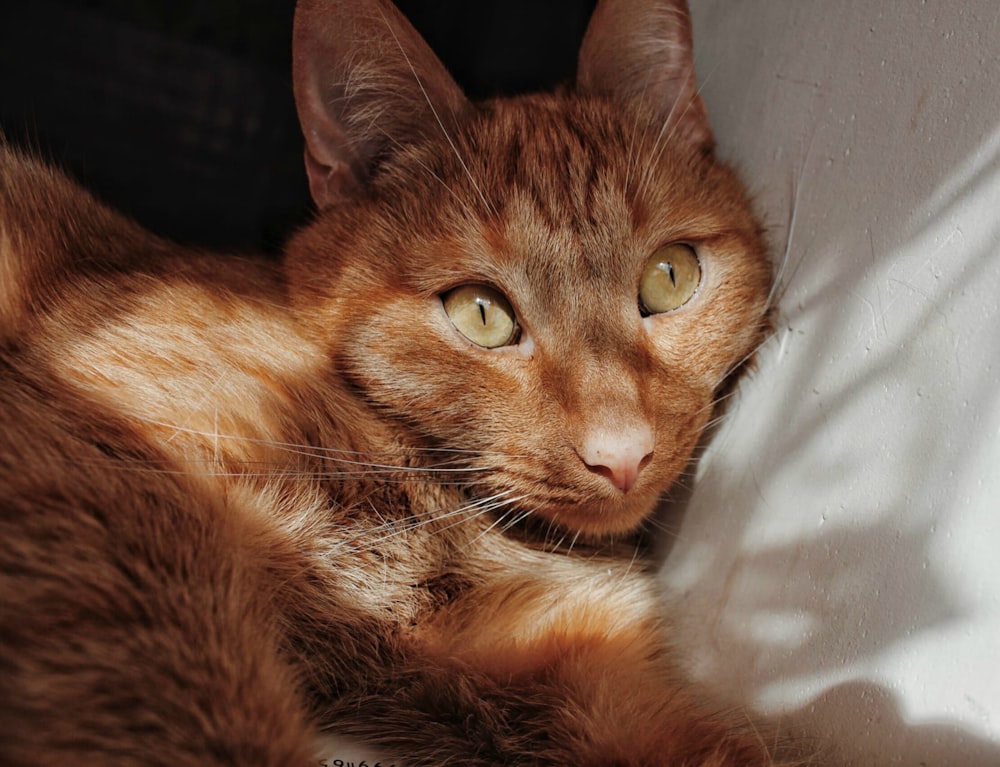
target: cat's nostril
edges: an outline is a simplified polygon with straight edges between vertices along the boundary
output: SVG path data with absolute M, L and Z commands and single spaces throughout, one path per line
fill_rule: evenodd
M 589 434 L 582 442 L 577 450 L 578 455 L 590 471 L 605 477 L 620 491 L 627 492 L 636 484 L 640 473 L 651 460 L 653 455 L 653 432 L 647 425 L 614 432 L 596 431 Z

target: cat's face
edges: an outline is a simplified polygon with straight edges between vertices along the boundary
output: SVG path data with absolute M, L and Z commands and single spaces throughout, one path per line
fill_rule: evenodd
M 389 418 L 473 468 L 476 495 L 505 501 L 512 514 L 531 512 L 570 530 L 599 535 L 635 528 L 687 465 L 723 382 L 757 346 L 767 328 L 766 305 L 771 278 L 759 230 L 738 181 L 712 158 L 709 138 L 633 103 L 630 109 L 604 95 L 524 98 L 461 111 L 421 132 L 420 139 L 377 156 L 363 193 L 341 197 L 342 178 L 330 195 L 338 199 L 289 249 L 293 294 L 312 333 L 328 348 L 333 366 Z M 329 183 L 327 174 L 313 177 L 314 186 Z
M 597 533 L 633 528 L 685 467 L 726 375 L 752 351 L 762 336 L 770 277 L 758 231 L 735 179 L 694 146 L 658 141 L 655 129 L 602 103 L 531 99 L 489 110 L 452 135 L 454 151 L 444 139 L 424 145 L 400 159 L 367 204 L 335 208 L 301 244 L 304 271 L 322 294 L 309 313 L 329 334 L 330 353 L 366 397 L 444 448 L 470 452 L 468 465 L 491 467 L 475 476 L 479 495 L 501 495 L 568 528 Z

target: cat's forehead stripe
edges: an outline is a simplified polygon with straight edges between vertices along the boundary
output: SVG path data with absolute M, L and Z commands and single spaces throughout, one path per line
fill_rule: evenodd
M 498 160 L 484 160 L 480 172 L 493 181 L 493 193 L 501 199 L 513 187 L 529 192 L 540 215 L 552 226 L 563 226 L 575 223 L 594 224 L 596 220 L 594 189 L 620 174 L 616 163 L 622 147 L 606 126 L 597 126 L 592 115 L 583 112 L 575 115 L 555 110 L 545 103 L 528 102 L 522 110 L 506 110 L 488 123 L 481 140 L 506 149 L 498 154 Z M 479 156 L 486 159 L 489 153 L 483 152 Z

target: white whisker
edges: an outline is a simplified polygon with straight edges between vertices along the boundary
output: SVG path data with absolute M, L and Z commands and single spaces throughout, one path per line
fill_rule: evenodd
M 417 163 L 429 176 L 442 185 L 445 189 L 458 203 L 463 208 L 470 220 L 474 220 L 476 216 L 468 201 L 451 187 L 423 161 L 418 160 Z M 403 145 L 394 138 L 386 134 L 386 138 L 398 148 L 402 148 Z
M 472 174 L 440 117 L 412 63 L 403 46 L 399 40 L 394 29 L 385 17 L 384 13 L 379 9 L 380 14 L 387 28 L 422 94 L 442 134 L 451 148 L 466 175 L 476 191 L 486 211 L 495 216 L 497 215 L 496 210 L 490 205 L 476 180 Z
M 769 309 L 781 300 L 788 285 L 792 280 L 798 268 L 798 264 L 785 280 L 785 273 L 790 257 L 792 242 L 796 227 L 798 211 L 800 206 L 801 178 L 804 174 L 812 152 L 814 134 L 810 138 L 801 167 L 797 175 L 792 178 L 793 189 L 792 206 L 790 214 L 785 246 L 781 261 L 778 267 L 771 290 L 766 301 L 766 307 Z
M 438 522 L 456 519 L 436 532 L 443 532 L 463 523 L 467 520 L 523 500 L 525 496 L 508 497 L 512 491 L 507 491 L 484 498 L 476 499 L 449 511 L 439 511 L 427 512 L 398 521 L 389 521 L 386 525 L 375 528 L 371 532 L 378 532 L 383 529 L 392 530 L 389 534 L 377 539 L 376 543 L 381 543 L 398 535 L 411 532 Z
M 503 530 L 505 532 L 509 531 L 509 530 L 522 522 L 534 513 L 535 513 L 535 509 L 528 509 L 517 516 L 511 521 L 504 525 Z
M 567 550 L 567 553 L 571 553 L 583 531 L 578 529 L 575 533 L 571 541 Z
M 359 451 L 354 451 L 255 438 L 240 435 L 211 432 L 184 427 L 140 416 L 134 416 L 137 420 L 181 433 L 207 438 L 216 443 L 220 440 L 230 440 L 247 444 L 274 448 L 290 454 L 316 459 L 332 460 L 351 465 L 364 466 L 379 469 L 402 471 L 421 471 L 434 470 L 434 467 L 410 467 L 392 464 L 358 461 L 341 456 L 362 457 L 370 454 Z M 457 456 L 488 456 L 507 457 L 498 451 L 466 450 L 451 448 L 415 448 L 413 452 L 449 454 Z M 467 471 L 464 467 L 450 469 L 442 469 L 456 472 Z M 448 462 L 442 462 L 437 466 L 446 466 Z M 451 459 L 457 462 L 459 458 Z
M 652 148 L 652 155 L 640 182 L 638 194 L 640 197 L 647 186 L 652 180 L 654 168 L 659 162 L 664 152 L 674 139 L 680 127 L 681 121 L 690 109 L 695 97 L 699 97 L 705 85 L 711 78 L 718 66 L 717 64 L 705 77 L 695 91 L 695 96 L 685 103 L 681 112 L 676 114 L 682 99 L 676 99 L 663 122 Z M 692 80 L 694 76 L 693 69 L 689 76 Z M 670 132 L 666 133 L 669 126 L 671 128 Z

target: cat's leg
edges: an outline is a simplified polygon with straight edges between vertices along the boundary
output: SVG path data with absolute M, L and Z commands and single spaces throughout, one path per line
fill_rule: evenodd
M 336 715 L 355 734 L 387 745 L 412 767 L 442 764 L 481 765 L 508 764 L 586 765 L 683 765 L 691 767 L 748 767 L 783 764 L 775 755 L 775 742 L 744 718 L 717 712 L 680 677 L 671 658 L 651 581 L 622 567 L 555 559 L 544 555 L 519 572 L 506 561 L 507 574 L 469 592 L 439 616 L 441 621 L 426 633 L 423 649 L 403 658 L 366 695 L 346 703 Z

